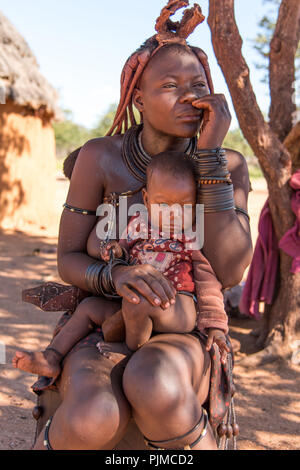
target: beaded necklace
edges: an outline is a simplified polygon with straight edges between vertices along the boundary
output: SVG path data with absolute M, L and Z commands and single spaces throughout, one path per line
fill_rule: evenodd
M 146 182 L 146 171 L 147 167 L 151 161 L 151 156 L 148 155 L 143 148 L 141 138 L 142 124 L 137 126 L 133 126 L 125 133 L 123 141 L 122 150 L 122 154 L 123 160 L 128 170 L 136 179 L 145 184 Z M 193 157 L 197 149 L 197 138 L 195 137 L 190 140 L 188 147 L 184 153 L 190 158 Z

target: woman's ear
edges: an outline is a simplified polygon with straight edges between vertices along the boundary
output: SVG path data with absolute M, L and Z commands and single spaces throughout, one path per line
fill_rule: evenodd
M 134 105 L 141 114 L 143 111 L 143 106 L 142 93 L 140 89 L 139 88 L 135 88 L 133 94 L 133 103 Z

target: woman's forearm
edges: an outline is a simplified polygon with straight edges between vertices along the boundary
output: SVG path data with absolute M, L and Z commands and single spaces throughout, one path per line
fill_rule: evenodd
M 96 236 L 93 242 L 93 247 L 89 246 L 89 238 L 94 229 L 97 222 L 97 218 L 93 216 L 85 216 L 68 211 L 64 209 L 61 218 L 59 231 L 57 257 L 57 264 L 59 275 L 63 281 L 70 285 L 74 285 L 84 290 L 88 291 L 85 279 L 86 269 L 98 260 L 99 250 L 99 241 Z M 82 207 L 94 207 L 88 204 Z
M 85 274 L 88 267 L 95 261 L 100 261 L 91 257 L 84 253 L 71 252 L 63 255 L 58 255 L 58 271 L 60 276 L 62 280 L 68 284 L 77 286 L 82 289 L 87 291 L 89 290 L 86 284 L 85 279 Z
M 225 212 L 207 213 L 204 216 L 204 241 L 203 252 L 211 264 L 219 280 L 224 288 L 232 287 L 240 282 L 247 267 L 251 262 L 253 250 L 249 222 L 243 214 L 237 215 L 234 210 L 224 211 Z

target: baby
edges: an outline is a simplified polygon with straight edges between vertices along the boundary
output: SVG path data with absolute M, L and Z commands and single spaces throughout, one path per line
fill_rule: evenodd
M 126 257 L 130 264 L 151 264 L 168 278 L 177 292 L 175 298 L 162 309 L 161 305 L 153 306 L 142 296 L 136 305 L 123 298 L 121 310 L 114 317 L 119 315 L 125 326 L 126 345 L 133 352 L 149 340 L 153 333 L 190 333 L 197 328 L 208 336 L 206 349 L 210 350 L 213 342 L 218 343 L 223 363 L 229 350 L 225 337 L 228 331 L 227 317 L 225 312 L 221 285 L 217 279 L 208 261 L 199 249 L 195 250 L 192 243 L 196 238 L 187 238 L 184 234 L 191 233 L 195 226 L 195 210 L 197 195 L 197 188 L 193 171 L 193 164 L 183 153 L 173 152 L 165 152 L 153 157 L 147 168 L 147 185 L 143 190 L 143 198 L 148 220 L 137 215 L 131 218 L 124 236 L 118 241 L 110 241 L 106 247 L 102 249 L 101 256 L 104 261 L 109 261 L 111 249 L 116 258 Z M 13 366 L 32 373 L 52 377 L 54 382 L 60 372 L 60 362 L 75 344 L 89 333 L 91 326 L 101 326 L 109 321 L 103 315 L 103 309 L 85 309 L 83 313 L 80 303 L 69 321 L 55 337 L 45 351 L 29 353 L 21 351 L 17 351 L 13 360 Z M 183 208 L 179 217 L 174 217 L 174 213 L 170 209 L 167 224 L 162 216 L 165 210 L 176 204 Z M 190 217 L 186 217 L 185 205 L 193 210 L 189 212 Z M 98 304 L 108 300 L 97 297 Z M 155 284 L 154 290 L 159 292 L 160 286 Z M 160 214 L 155 211 L 159 204 Z M 138 285 L 136 290 L 138 298 Z

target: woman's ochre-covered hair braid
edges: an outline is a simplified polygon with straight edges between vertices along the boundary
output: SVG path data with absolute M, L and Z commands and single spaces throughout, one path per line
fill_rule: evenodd
M 204 68 L 208 85 L 211 93 L 214 92 L 207 54 L 201 49 L 187 44 L 186 40 L 199 24 L 203 22 L 205 18 L 199 5 L 195 4 L 192 8 L 186 9 L 180 22 L 175 22 L 170 19 L 178 10 L 189 6 L 189 0 L 169 0 L 167 5 L 163 8 L 160 14 L 156 21 L 155 29 L 157 34 L 148 39 L 137 51 L 132 54 L 126 62 L 121 75 L 121 93 L 120 100 L 112 126 L 106 135 L 120 134 L 127 131 L 130 126 L 137 125 L 133 109 L 133 92 L 139 81 L 146 66 L 150 60 L 162 47 L 174 44 L 181 45 L 194 53 Z M 66 177 L 70 179 L 77 158 L 81 148 L 78 148 L 69 155 L 64 162 L 64 166 L 63 170 Z
M 133 110 L 133 93 L 144 70 L 150 59 L 164 46 L 174 44 L 180 44 L 188 48 L 195 53 L 204 68 L 210 92 L 213 93 L 213 85 L 207 55 L 202 49 L 188 45 L 186 39 L 205 18 L 202 13 L 200 6 L 195 3 L 192 8 L 185 10 L 181 22 L 173 22 L 170 18 L 178 10 L 189 5 L 189 0 L 169 0 L 167 6 L 162 9 L 161 13 L 156 22 L 155 28 L 158 33 L 149 39 L 134 53 L 128 59 L 123 69 L 121 77 L 121 93 L 120 100 L 112 127 L 106 135 L 120 134 L 127 131 L 129 126 L 136 125 L 136 121 Z

